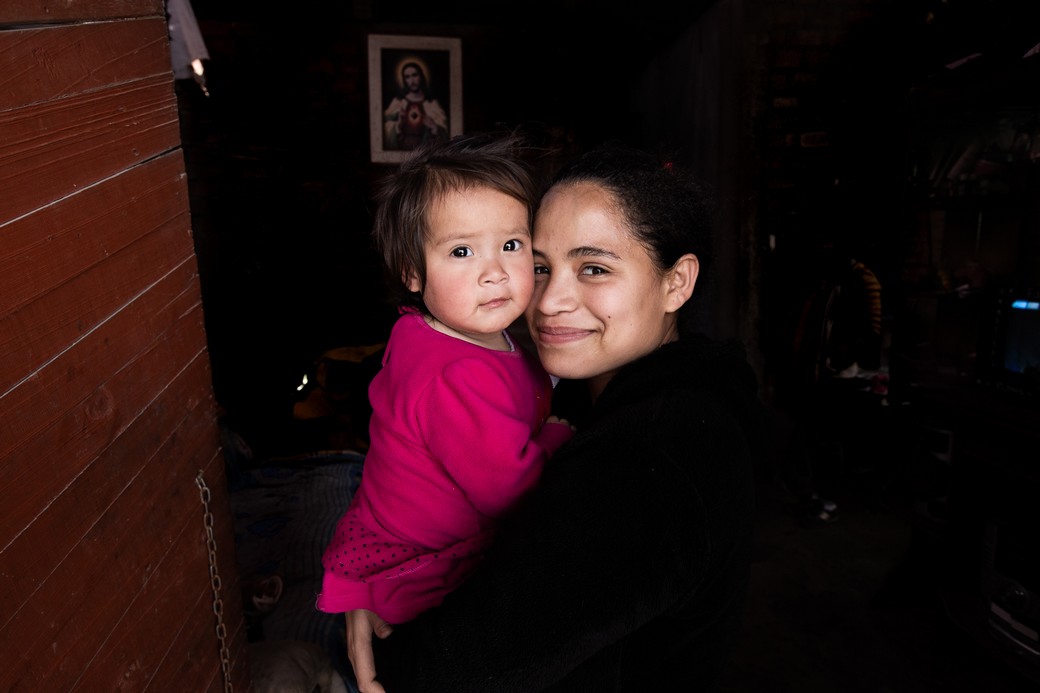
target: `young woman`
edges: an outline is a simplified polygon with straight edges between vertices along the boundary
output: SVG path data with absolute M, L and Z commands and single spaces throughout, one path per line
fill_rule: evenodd
M 534 297 L 525 315 L 540 357 L 548 372 L 563 377 L 554 400 L 570 399 L 571 409 L 559 412 L 577 423 L 577 434 L 556 452 L 536 491 L 504 525 L 481 567 L 438 607 L 394 630 L 360 610 L 348 619 L 349 650 L 362 691 L 481 691 L 573 691 L 583 693 L 708 690 L 718 674 L 739 625 L 749 570 L 753 512 L 752 466 L 765 421 L 754 375 L 738 346 L 713 342 L 687 331 L 692 294 L 709 257 L 710 220 L 703 192 L 674 167 L 627 148 L 609 147 L 589 153 L 559 173 L 537 211 L 533 243 L 536 270 Z

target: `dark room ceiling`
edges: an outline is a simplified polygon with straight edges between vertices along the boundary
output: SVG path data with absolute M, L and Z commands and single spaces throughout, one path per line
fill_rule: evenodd
M 455 29 L 484 30 L 503 39 L 517 53 L 516 60 L 531 59 L 537 64 L 547 62 L 538 54 L 546 54 L 564 59 L 576 58 L 617 74 L 636 70 L 701 16 L 716 0 L 689 0 L 677 3 L 666 0 L 643 2 L 631 0 L 527 0 L 521 3 L 508 3 L 483 0 L 446 0 L 434 3 L 422 0 L 360 0 L 322 5 L 309 12 L 288 13 L 285 7 L 242 0 L 191 0 L 198 19 L 271 23 L 283 26 L 286 41 L 306 41 L 309 35 L 340 22 L 369 25 L 373 31 L 396 32 L 400 29 L 428 32 L 443 32 Z

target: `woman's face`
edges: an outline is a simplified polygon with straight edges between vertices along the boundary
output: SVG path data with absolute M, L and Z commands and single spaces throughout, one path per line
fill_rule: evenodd
M 685 299 L 677 300 L 671 273 L 658 271 L 644 246 L 633 238 L 610 193 L 592 183 L 574 183 L 552 188 L 544 198 L 537 213 L 534 232 L 535 292 L 525 314 L 543 366 L 551 373 L 564 378 L 588 379 L 595 397 L 620 367 L 676 338 L 676 311 Z

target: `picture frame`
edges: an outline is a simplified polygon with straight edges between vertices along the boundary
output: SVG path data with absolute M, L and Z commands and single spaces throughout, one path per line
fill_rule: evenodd
M 416 146 L 431 139 L 446 139 L 462 133 L 462 73 L 461 38 L 446 37 L 370 34 L 368 40 L 369 113 L 371 160 L 377 163 L 394 163 L 403 161 Z

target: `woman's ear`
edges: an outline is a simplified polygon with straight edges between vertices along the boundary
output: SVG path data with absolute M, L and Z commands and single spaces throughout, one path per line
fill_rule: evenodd
M 677 311 L 692 296 L 699 273 L 699 261 L 696 255 L 688 253 L 680 257 L 668 272 L 666 276 L 667 298 L 667 304 L 670 312 Z

